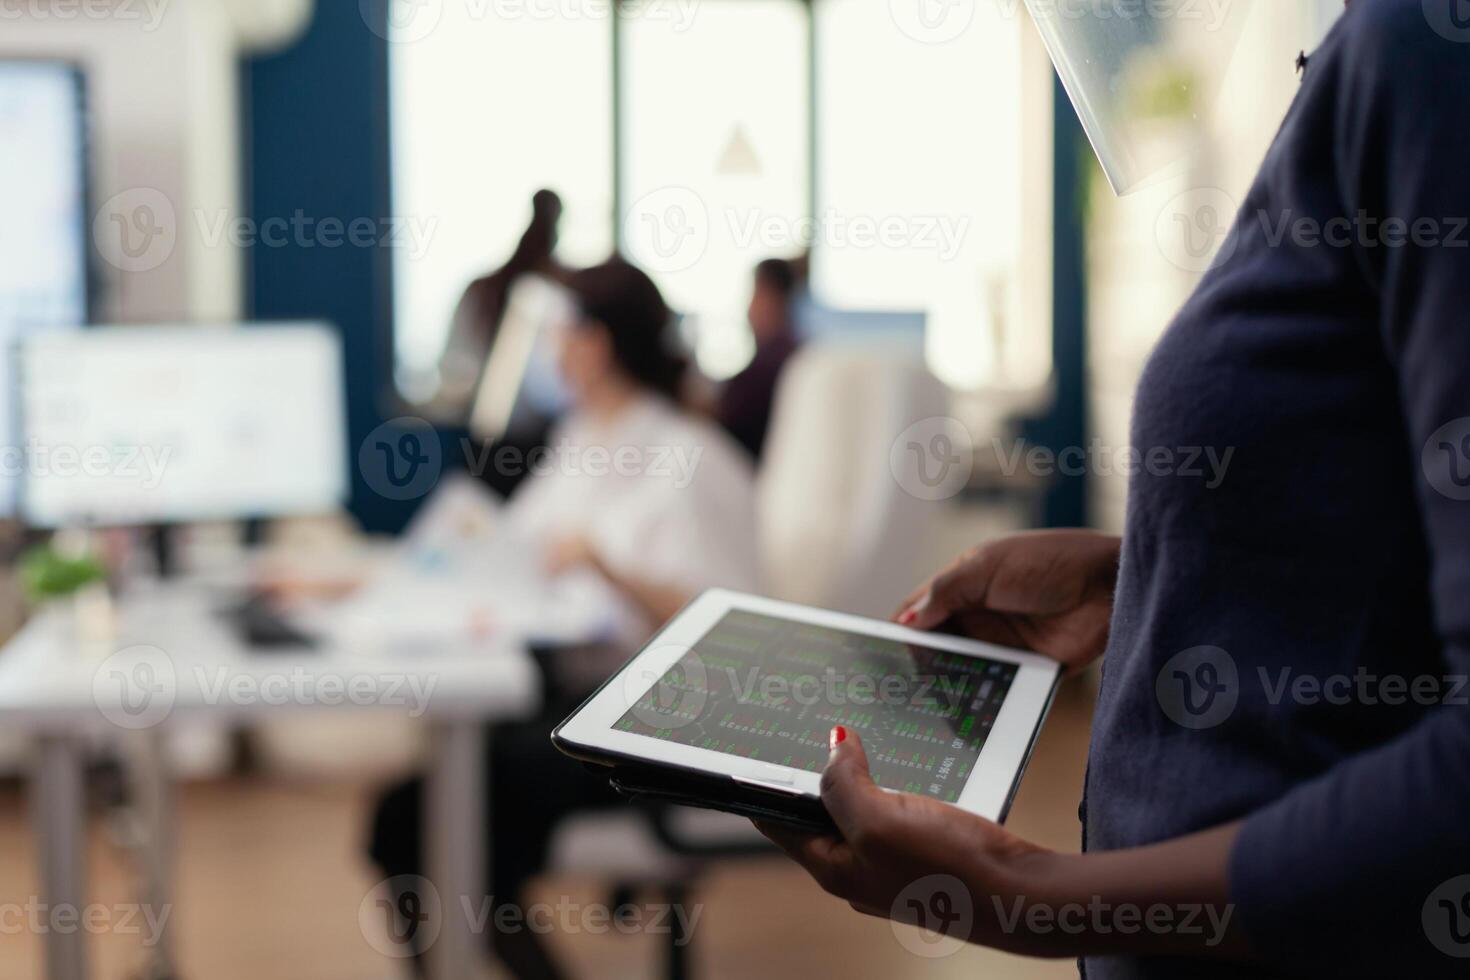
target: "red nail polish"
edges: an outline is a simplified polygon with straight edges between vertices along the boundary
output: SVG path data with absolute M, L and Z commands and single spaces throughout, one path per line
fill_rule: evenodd
M 916 617 L 916 612 L 912 609 L 903 611 L 898 620 L 899 625 L 907 625 L 913 622 Z
M 830 746 L 834 751 L 838 745 L 846 739 L 848 734 L 846 728 L 841 725 L 833 727 L 830 733 Z

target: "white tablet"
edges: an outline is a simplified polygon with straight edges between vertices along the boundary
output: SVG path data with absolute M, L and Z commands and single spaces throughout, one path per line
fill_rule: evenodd
M 943 634 L 921 632 L 889 623 L 715 589 L 698 597 L 555 731 L 553 740 L 566 754 L 610 768 L 614 784 L 634 795 L 649 795 L 808 826 L 824 823 L 817 792 L 833 726 L 843 725 L 861 735 L 874 780 L 884 789 L 929 795 L 995 821 L 1003 820 L 1053 696 L 1061 667 L 1046 657 Z

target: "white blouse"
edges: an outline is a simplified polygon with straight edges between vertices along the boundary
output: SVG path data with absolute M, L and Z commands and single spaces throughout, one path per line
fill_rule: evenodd
M 576 412 L 555 427 L 544 453 L 534 453 L 525 460 L 531 474 L 508 503 L 502 527 L 519 539 L 543 548 L 559 538 L 581 534 L 608 565 L 621 574 L 695 594 L 713 586 L 756 592 L 760 587 L 753 466 L 735 442 L 712 423 L 683 411 L 665 399 L 649 395 L 628 406 L 609 421 Z M 658 625 L 643 623 L 646 631 Z

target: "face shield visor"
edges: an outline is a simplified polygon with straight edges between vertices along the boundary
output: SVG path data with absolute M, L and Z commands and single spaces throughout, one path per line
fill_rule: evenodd
M 1182 168 L 1193 148 L 1190 133 L 1200 131 L 1196 122 L 1214 106 L 1252 0 L 1024 0 L 1114 191 L 1120 195 Z

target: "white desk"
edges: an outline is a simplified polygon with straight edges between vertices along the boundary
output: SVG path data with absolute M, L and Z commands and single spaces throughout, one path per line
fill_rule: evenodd
M 433 727 L 432 758 L 425 797 L 429 877 L 442 897 L 443 923 L 428 957 L 434 980 L 458 980 L 473 975 L 473 963 L 482 953 L 457 896 L 481 896 L 485 823 L 483 723 L 529 715 L 540 702 L 539 678 L 529 654 L 516 644 L 486 642 L 434 655 L 391 656 L 320 647 L 307 652 L 261 653 L 244 646 L 213 611 L 216 598 L 196 587 L 180 585 L 134 594 L 118 604 L 118 640 L 90 656 L 79 648 L 74 615 L 66 605 L 39 614 L 0 653 L 0 722 L 36 735 L 40 746 L 31 794 L 40 850 L 43 902 L 83 909 L 86 891 L 83 744 L 90 736 L 153 742 L 174 718 L 195 717 L 246 722 L 313 710 L 419 712 Z M 47 980 L 83 980 L 87 975 L 86 932 L 49 930 L 44 938 Z M 143 789 L 141 804 L 166 841 L 170 808 L 166 777 Z M 148 902 L 166 906 L 169 883 L 166 854 L 151 868 Z M 159 952 L 168 963 L 166 942 Z

